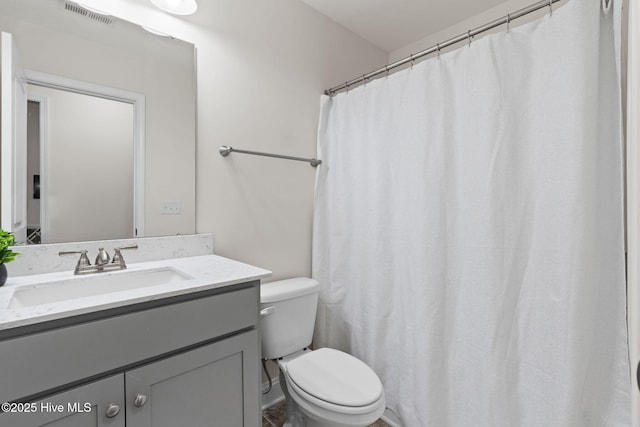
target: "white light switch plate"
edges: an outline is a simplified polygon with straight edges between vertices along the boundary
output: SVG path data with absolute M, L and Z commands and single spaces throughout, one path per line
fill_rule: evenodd
M 178 200 L 163 200 L 162 202 L 161 200 L 160 214 L 181 214 L 181 202 Z

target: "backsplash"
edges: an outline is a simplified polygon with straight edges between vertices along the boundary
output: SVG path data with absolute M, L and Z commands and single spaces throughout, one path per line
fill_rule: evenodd
M 13 249 L 21 254 L 14 261 L 6 264 L 10 277 L 65 271 L 73 271 L 80 255 L 59 256 L 57 252 L 87 250 L 89 259 L 93 264 L 99 248 L 104 248 L 112 256 L 114 248 L 129 246 L 137 244 L 139 249 L 123 251 L 124 258 L 128 264 L 133 263 L 194 256 L 213 254 L 213 233 L 203 233 L 201 234 L 138 238 L 49 244 L 17 246 Z

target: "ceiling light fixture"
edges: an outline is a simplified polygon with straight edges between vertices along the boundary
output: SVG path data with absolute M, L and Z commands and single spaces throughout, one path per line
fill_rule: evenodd
M 196 0 L 150 0 L 154 5 L 162 10 L 173 14 L 180 15 L 189 15 L 195 13 L 197 9 L 197 5 Z

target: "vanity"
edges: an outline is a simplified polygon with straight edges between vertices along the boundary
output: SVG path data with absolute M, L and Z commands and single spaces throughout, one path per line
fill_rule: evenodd
M 164 427 L 217 425 L 227 427 L 260 425 L 260 348 L 258 322 L 260 279 L 269 276 L 269 271 L 214 255 L 202 255 L 129 264 L 128 270 L 75 277 L 71 271 L 15 277 L 0 290 L 0 402 L 11 402 L 0 415 L 0 427 L 37 426 L 71 426 Z M 51 295 L 76 292 L 79 285 L 87 288 L 80 297 L 62 297 L 51 303 Z M 39 299 L 40 292 L 49 292 L 45 298 Z
M 189 235 L 195 232 L 196 46 L 114 17 L 96 16 L 73 2 L 44 2 L 37 0 L 15 0 L 0 4 L 1 54 L 8 51 L 3 66 L 11 61 L 13 78 L 4 78 L 3 96 L 14 94 L 13 108 L 3 108 L 4 131 L 12 123 L 34 120 L 32 128 L 40 129 L 36 149 L 28 151 L 25 132 L 5 132 L 1 150 L 8 160 L 0 177 L 4 189 L 0 201 L 0 227 L 15 234 L 19 242 L 42 243 L 19 247 L 20 257 L 8 265 L 10 279 L 0 290 L 0 402 L 10 402 L 0 410 L 0 427 L 37 426 L 222 426 L 260 426 L 260 348 L 258 322 L 260 280 L 270 275 L 269 271 L 213 255 L 212 236 Z M 63 115 L 66 95 L 79 93 L 129 106 L 125 129 L 104 120 L 112 115 L 100 113 L 98 122 L 87 126 L 91 135 L 79 137 L 75 147 L 63 147 L 58 143 L 73 141 L 53 130 L 73 127 L 82 108 Z M 91 260 L 102 245 L 113 255 L 113 248 L 137 245 L 140 249 L 126 253 L 127 270 L 74 275 L 75 257 L 57 256 L 61 252 L 88 250 Z M 115 177 L 123 178 L 118 190 L 96 194 L 96 183 L 105 178 L 113 190 Z M 123 134 L 126 138 L 105 137 L 102 126 Z M 122 145 L 128 157 L 114 156 L 115 141 Z M 42 156 L 26 164 L 31 152 Z M 91 170 L 92 179 L 77 179 Z M 71 160 L 78 160 L 81 167 L 75 170 Z M 117 231 L 107 229 L 119 223 Z

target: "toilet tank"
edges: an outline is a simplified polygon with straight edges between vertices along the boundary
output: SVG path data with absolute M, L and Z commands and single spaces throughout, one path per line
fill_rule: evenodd
M 262 358 L 275 359 L 297 352 L 310 345 L 313 337 L 319 288 L 318 282 L 309 278 L 295 278 L 262 284 L 260 288 L 261 312 L 260 326 L 262 337 Z

